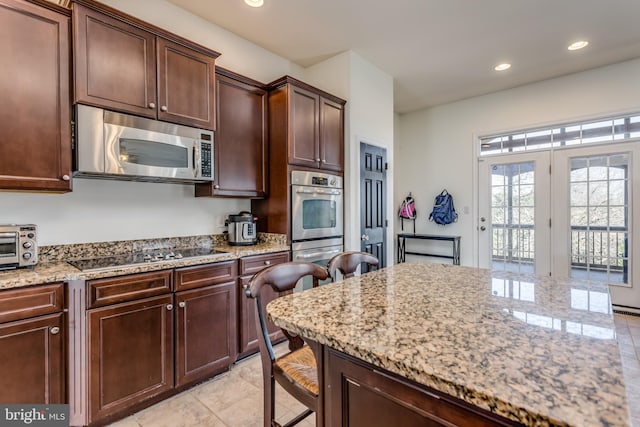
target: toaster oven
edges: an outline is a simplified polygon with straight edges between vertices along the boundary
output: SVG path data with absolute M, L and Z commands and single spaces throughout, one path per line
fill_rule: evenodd
M 36 265 L 38 261 L 37 238 L 36 225 L 30 224 L 21 225 L 13 224 L 0 225 L 0 269 L 9 269 L 21 267 L 32 267 Z

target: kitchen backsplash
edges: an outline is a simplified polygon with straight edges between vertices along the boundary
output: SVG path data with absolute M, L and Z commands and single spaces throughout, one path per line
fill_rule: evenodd
M 39 246 L 38 251 L 39 263 L 65 261 L 72 259 L 94 258 L 118 254 L 133 253 L 163 249 L 186 248 L 208 248 L 227 244 L 227 233 L 222 234 L 191 236 L 119 241 L 102 242 L 61 245 Z M 258 232 L 258 243 L 274 243 L 286 245 L 286 235 Z

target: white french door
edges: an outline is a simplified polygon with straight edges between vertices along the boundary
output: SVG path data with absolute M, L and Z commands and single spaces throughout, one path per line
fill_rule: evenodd
M 551 197 L 554 202 L 553 214 L 554 222 L 552 243 L 554 252 L 552 270 L 554 275 L 561 277 L 584 278 L 608 283 L 613 304 L 640 309 L 639 261 L 640 247 L 639 224 L 634 220 L 640 213 L 640 148 L 638 143 L 620 143 L 599 146 L 575 148 L 554 151 L 553 159 L 553 191 Z
M 636 219 L 640 213 L 640 143 L 619 143 L 594 146 L 584 146 L 534 152 L 508 154 L 479 158 L 478 177 L 478 266 L 485 268 L 602 281 L 609 284 L 613 304 L 640 309 L 640 225 Z
M 550 186 L 549 173 L 550 161 L 549 152 L 539 151 L 520 154 L 511 154 L 479 159 L 479 186 L 478 263 L 480 267 L 501 270 L 548 275 L 550 271 L 549 234 L 550 202 L 549 198 Z

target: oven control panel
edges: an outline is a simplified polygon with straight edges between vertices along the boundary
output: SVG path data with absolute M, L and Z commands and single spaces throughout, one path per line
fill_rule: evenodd
M 298 185 L 332 188 L 343 188 L 343 180 L 341 176 L 334 175 L 317 172 L 301 171 L 291 171 L 291 185 Z

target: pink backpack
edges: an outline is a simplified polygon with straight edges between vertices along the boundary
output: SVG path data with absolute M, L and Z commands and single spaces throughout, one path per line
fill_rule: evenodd
M 410 193 L 410 195 L 404 199 L 400 207 L 398 214 L 400 218 L 407 219 L 415 219 L 416 215 L 415 202 L 413 198 Z

